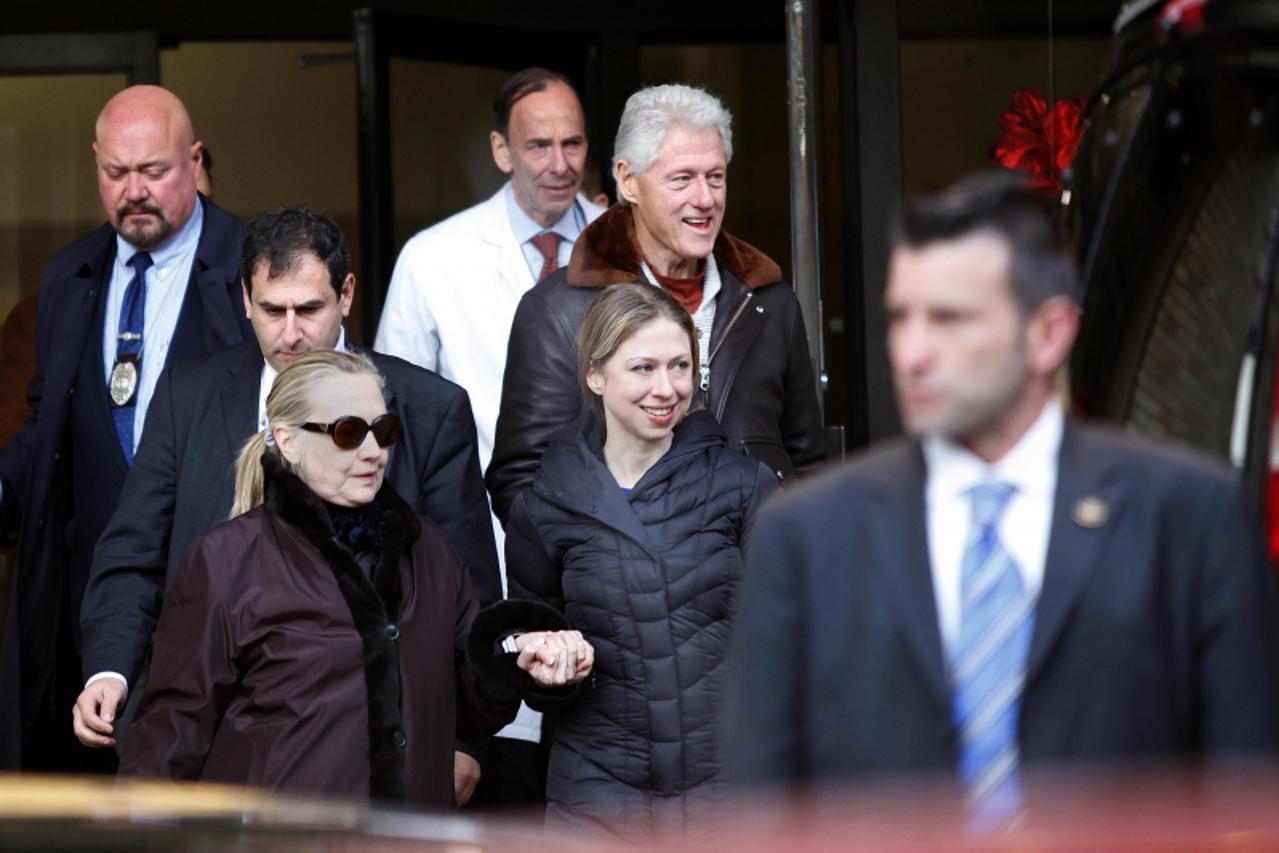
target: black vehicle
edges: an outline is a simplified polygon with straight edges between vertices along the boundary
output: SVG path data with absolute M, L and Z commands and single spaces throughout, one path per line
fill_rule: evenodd
M 1116 49 L 1110 73 L 1085 108 L 1087 130 L 1074 161 L 1068 214 L 1079 244 L 1084 286 L 1082 328 L 1071 366 L 1074 403 L 1085 414 L 1121 422 L 1136 433 L 1183 443 L 1235 464 L 1263 508 L 1271 556 L 1279 559 L 1279 394 L 1276 389 L 1279 336 L 1276 260 L 1279 255 L 1279 0 L 1144 0 L 1125 4 L 1116 25 Z

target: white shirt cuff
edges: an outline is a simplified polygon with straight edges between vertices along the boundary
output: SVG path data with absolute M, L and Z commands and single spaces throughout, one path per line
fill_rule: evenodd
M 102 671 L 91 676 L 85 683 L 86 689 L 96 681 L 106 678 L 112 678 L 117 679 L 124 684 L 125 692 L 121 700 L 122 701 L 127 698 L 129 690 L 129 685 L 127 679 L 122 674 L 112 671 Z

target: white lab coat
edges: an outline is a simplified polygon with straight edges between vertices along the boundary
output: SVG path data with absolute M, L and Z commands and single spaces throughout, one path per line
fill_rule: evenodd
M 536 282 L 511 227 L 504 197 L 505 186 L 488 199 L 414 235 L 402 249 L 393 272 L 374 347 L 376 351 L 393 355 L 428 369 L 462 386 L 469 394 L 476 424 L 481 469 L 487 470 L 492 454 L 510 331 L 519 300 Z M 520 716 L 499 735 L 537 741 L 540 728 L 539 717 L 522 706 Z M 494 516 L 493 527 L 505 587 L 504 532 Z M 588 224 L 605 211 L 581 195 L 577 196 Z

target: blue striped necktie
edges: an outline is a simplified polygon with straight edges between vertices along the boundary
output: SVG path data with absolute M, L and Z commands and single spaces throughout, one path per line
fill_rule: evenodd
M 1021 572 L 998 536 L 998 524 L 1015 489 L 1008 483 L 985 483 L 971 489 L 972 521 L 961 564 L 961 634 L 952 667 L 952 714 L 959 736 L 958 774 L 966 794 L 974 829 L 990 830 L 1008 827 L 1020 819 L 1024 806 L 1018 742 L 1018 722 L 1028 652 L 1033 628 L 1034 602 L 1026 590 Z
M 131 466 L 134 454 L 134 428 L 137 393 L 141 378 L 143 335 L 145 320 L 146 272 L 154 263 L 148 252 L 139 251 L 126 263 L 134 269 L 134 274 L 126 289 L 119 317 L 116 363 L 132 358 L 136 370 L 134 390 L 127 403 L 113 407 L 111 411 L 117 434 L 127 465 Z

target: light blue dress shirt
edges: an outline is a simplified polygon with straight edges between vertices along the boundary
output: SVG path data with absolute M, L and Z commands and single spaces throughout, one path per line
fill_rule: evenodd
M 571 257 L 573 245 L 587 223 L 586 216 L 579 199 L 575 198 L 572 204 L 551 228 L 544 228 L 529 216 L 518 204 L 512 184 L 508 181 L 504 189 L 504 197 L 511 226 L 535 281 L 542 270 L 544 259 L 540 251 L 531 242 L 532 238 L 545 231 L 557 232 L 562 237 L 558 249 L 558 262 L 561 267 L 567 266 Z
M 149 251 L 154 265 L 146 272 L 146 291 L 141 373 L 134 416 L 134 451 L 140 442 L 146 413 L 160 374 L 165 365 L 185 296 L 203 224 L 203 205 L 197 200 L 193 213 L 184 226 L 162 245 Z M 125 292 L 134 272 L 127 263 L 139 250 L 117 234 L 116 254 L 107 293 L 104 320 L 103 349 L 104 385 L 108 383 L 116 354 L 119 323 Z

